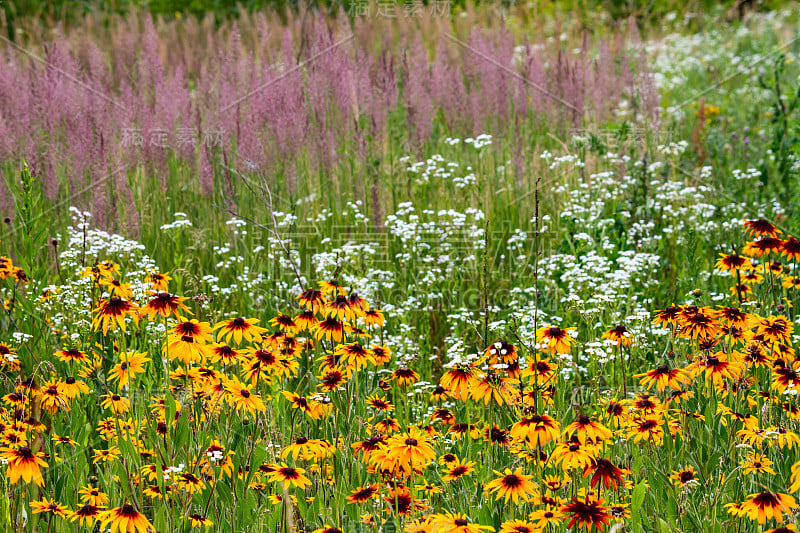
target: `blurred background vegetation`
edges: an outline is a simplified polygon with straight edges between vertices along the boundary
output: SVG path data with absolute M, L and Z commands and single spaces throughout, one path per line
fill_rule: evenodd
M 75 24 L 88 14 L 99 13 L 110 16 L 123 14 L 133 11 L 148 11 L 154 15 L 169 18 L 192 16 L 202 18 L 211 14 L 218 23 L 238 16 L 245 12 L 271 10 L 286 18 L 308 7 L 335 16 L 340 13 L 352 18 L 368 5 L 367 0 L 135 0 L 5 0 L 0 3 L 3 24 L 10 38 L 14 39 L 16 27 L 27 20 L 36 19 L 51 25 L 62 23 L 66 28 Z M 730 19 L 739 18 L 749 11 L 763 11 L 777 9 L 788 3 L 784 0 L 527 0 L 503 0 L 496 2 L 476 0 L 380 0 L 379 4 L 384 7 L 394 4 L 399 14 L 407 5 L 428 6 L 435 2 L 455 15 L 469 6 L 490 5 L 535 13 L 549 12 L 572 13 L 581 19 L 581 24 L 589 28 L 601 12 L 606 19 L 619 20 L 635 17 L 642 30 L 672 13 L 679 17 L 694 17 L 699 12 L 718 15 L 723 13 Z

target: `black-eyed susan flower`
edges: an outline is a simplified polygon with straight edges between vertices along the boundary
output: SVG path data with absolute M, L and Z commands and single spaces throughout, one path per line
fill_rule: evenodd
M 473 523 L 465 514 L 445 512 L 446 513 L 433 515 L 431 519 L 434 531 L 446 531 L 450 533 L 482 533 L 485 531 L 495 531 L 493 527 Z
M 452 396 L 457 399 L 466 400 L 473 384 L 478 380 L 475 376 L 475 371 L 470 365 L 457 365 L 445 372 L 440 381 L 441 386 Z
M 312 533 L 345 533 L 343 530 L 338 527 L 325 524 L 322 528 L 318 528 L 312 531 Z
M 66 362 L 82 362 L 87 360 L 87 357 L 85 353 L 75 348 L 66 348 L 55 352 L 56 357 L 60 360 Z
M 219 322 L 213 328 L 214 331 L 219 330 L 217 334 L 217 340 L 220 342 L 228 342 L 232 339 L 237 344 L 241 344 L 242 340 L 250 342 L 261 338 L 261 334 L 268 331 L 264 328 L 257 326 L 259 320 L 255 318 L 248 318 L 239 317 Z
M 730 254 L 725 254 L 719 253 L 720 257 L 715 264 L 716 269 L 729 272 L 735 277 L 737 270 L 752 268 L 751 260 L 734 252 Z
M 630 510 L 630 504 L 626 503 L 616 503 L 609 506 L 609 512 L 615 521 L 623 521 L 631 517 Z
M 379 489 L 377 483 L 363 487 L 359 487 L 348 495 L 347 498 L 348 503 L 362 503 L 377 497 L 379 494 Z
M 381 465 L 383 469 L 394 471 L 399 467 L 408 471 L 422 468 L 430 462 L 436 459 L 436 455 L 428 436 L 417 428 L 411 428 L 406 432 L 389 438 L 386 444 L 386 456 Z
M 371 460 L 371 456 L 376 452 L 385 448 L 387 437 L 383 435 L 375 435 L 364 440 L 356 442 L 350 445 L 353 449 L 353 455 L 357 455 L 358 453 L 362 453 L 362 459 L 365 463 L 369 463 Z
M 333 446 L 325 440 L 319 439 L 308 439 L 303 436 L 299 436 L 289 445 L 282 450 L 280 456 L 284 459 L 290 456 L 295 460 L 299 458 L 303 460 L 316 461 L 321 460 L 328 456 L 332 451 Z
M 69 411 L 69 405 L 67 396 L 63 391 L 63 387 L 59 387 L 58 383 L 54 381 L 48 381 L 42 386 L 37 395 L 41 408 L 45 411 L 51 414 L 55 414 L 58 410 L 65 411 Z
M 163 273 L 153 272 L 148 272 L 143 281 L 150 284 L 152 289 L 156 291 L 167 291 L 169 283 L 172 279 L 168 272 Z
M 509 430 L 506 430 L 494 424 L 492 425 L 486 425 L 481 433 L 485 442 L 487 442 L 493 445 L 508 446 L 512 443 L 512 438 Z M 469 428 L 470 434 L 474 438 L 473 427 L 468 426 L 464 428 L 464 432 Z M 454 431 L 457 425 L 453 425 Z
M 182 312 L 191 313 L 188 308 L 183 302 L 188 298 L 175 295 L 164 292 L 158 292 L 153 295 L 144 306 L 139 309 L 139 313 L 141 317 L 147 316 L 149 320 L 154 320 L 157 316 L 161 316 L 167 318 L 174 315 L 177 317 Z
M 573 497 L 569 503 L 561 507 L 560 511 L 564 514 L 564 521 L 569 520 L 567 527 L 571 528 L 575 525 L 586 528 L 588 530 L 595 528 L 600 531 L 610 522 L 612 517 L 609 513 L 608 507 L 604 506 L 604 499 L 593 499 L 589 497 L 581 499 Z
M 473 382 L 469 392 L 469 397 L 479 402 L 483 401 L 486 406 L 491 402 L 501 405 L 513 403 L 515 390 L 511 387 L 519 380 L 508 378 L 504 378 L 495 372 L 487 372 L 482 379 L 478 379 Z
M 286 463 L 281 463 L 280 465 L 276 465 L 273 471 L 268 474 L 268 479 L 273 482 L 281 482 L 288 486 L 293 486 L 302 490 L 313 483 L 305 475 L 306 469 L 289 467 Z
M 129 316 L 136 322 L 138 321 L 137 306 L 130 302 L 117 296 L 113 296 L 107 299 L 100 300 L 93 319 L 93 325 L 94 329 L 102 329 L 103 334 L 107 334 L 109 328 L 113 329 L 118 328 L 125 332 L 126 328 L 125 318 Z
M 190 471 L 177 473 L 175 476 L 175 482 L 176 486 L 190 494 L 192 494 L 205 488 L 205 483 L 201 478 L 191 472 Z
M 560 432 L 560 426 L 558 422 L 548 415 L 533 414 L 523 418 L 512 426 L 511 431 L 511 435 L 514 439 L 523 440 L 527 440 L 530 445 L 535 447 L 543 445 L 553 440 Z
M 596 451 L 594 447 L 586 444 L 581 444 L 575 436 L 570 440 L 559 444 L 553 451 L 551 455 L 556 464 L 560 464 L 562 469 L 566 471 L 574 469 L 585 469 L 593 462 Z
M 613 487 L 615 491 L 624 481 L 624 477 L 631 472 L 624 468 L 619 468 L 606 458 L 595 459 L 593 463 L 584 468 L 583 475 L 585 477 L 592 476 L 590 482 L 590 487 L 595 487 L 601 482 L 606 489 Z
M 33 514 L 51 514 L 63 518 L 67 518 L 70 512 L 69 509 L 54 500 L 49 500 L 48 498 L 44 498 L 40 501 L 32 501 L 30 504 Z
M 366 398 L 366 405 L 370 407 L 379 411 L 389 413 L 394 410 L 394 405 L 388 401 L 384 398 L 377 395 L 372 395 Z
M 543 349 L 553 354 L 565 354 L 570 353 L 572 345 L 576 342 L 575 338 L 577 333 L 577 329 L 573 327 L 567 328 L 561 328 L 557 326 L 544 326 L 536 330 L 536 338 L 537 342 Z
M 284 314 L 280 314 L 270 320 L 269 323 L 276 327 L 280 328 L 280 330 L 288 334 L 294 334 L 298 333 L 301 329 L 305 329 L 301 325 L 296 322 L 294 318 L 288 315 Z
M 760 219 L 746 220 L 743 223 L 745 231 L 748 236 L 763 236 L 765 235 L 774 237 L 781 233 L 782 233 L 775 225 L 763 218 L 758 218 Z
M 632 344 L 633 336 L 624 324 L 619 324 L 614 327 L 603 334 L 601 338 L 614 342 L 616 347 L 628 347 Z
M 3 458 L 8 462 L 7 469 L 7 474 L 11 484 L 15 484 L 21 479 L 26 483 L 33 482 L 40 486 L 44 486 L 44 481 L 42 476 L 40 467 L 46 467 L 49 465 L 42 459 L 43 454 L 34 452 L 27 445 L 16 448 L 0 448 L 0 452 Z
M 778 253 L 782 250 L 783 241 L 777 237 L 765 236 L 747 243 L 743 250 L 744 254 L 757 258 L 759 258 L 772 253 Z
M 531 513 L 529 517 L 531 521 L 537 529 L 539 531 L 543 531 L 549 526 L 558 526 L 563 520 L 564 515 L 558 508 L 552 507 L 547 508 L 538 510 Z
M 113 381 L 117 381 L 119 386 L 123 387 L 127 384 L 129 380 L 135 378 L 137 374 L 144 372 L 145 363 L 151 360 L 145 352 L 128 351 L 120 354 L 120 363 L 113 366 L 109 372 L 109 378 Z
M 791 336 L 793 332 L 793 325 L 785 316 L 781 315 L 775 316 L 774 315 L 760 321 L 757 332 L 762 335 L 767 342 L 775 342 L 790 343 Z
M 79 524 L 85 527 L 91 527 L 99 518 L 103 510 L 102 507 L 90 503 L 86 503 L 69 514 L 69 519 L 73 522 L 78 521 Z
M 67 399 L 74 399 L 78 397 L 82 394 L 87 394 L 91 391 L 84 381 L 75 379 L 77 378 L 70 376 L 57 385 Z
M 101 528 L 110 527 L 110 533 L 122 532 L 133 533 L 147 533 L 148 528 L 153 529 L 152 525 L 143 514 L 136 510 L 134 506 L 127 503 L 119 507 L 104 511 L 100 514 Z
M 680 487 L 692 487 L 699 484 L 697 473 L 693 466 L 689 465 L 681 467 L 677 470 L 672 471 L 669 477 L 673 484 Z
M 229 404 L 234 406 L 237 411 L 245 411 L 253 415 L 256 411 L 261 412 L 266 411 L 266 407 L 263 402 L 259 395 L 251 391 L 250 387 L 235 378 L 225 381 L 226 396 L 225 397 Z
M 182 518 L 186 519 L 191 526 L 194 527 L 206 528 L 213 525 L 213 521 L 202 515 L 198 513 L 191 513 L 183 516 Z
M 464 476 L 469 475 L 473 472 L 476 463 L 472 461 L 465 462 L 457 458 L 452 463 L 447 464 L 447 468 L 444 470 L 442 480 L 446 482 L 449 482 L 457 480 Z
M 105 463 L 114 461 L 120 457 L 121 457 L 121 451 L 115 447 L 111 447 L 113 448 L 105 449 L 95 450 L 93 454 L 93 463 L 103 462 Z
M 531 480 L 533 476 L 524 475 L 521 467 L 514 470 L 507 468 L 502 472 L 494 470 L 495 475 L 500 476 L 485 485 L 485 490 L 490 493 L 496 493 L 496 499 L 503 498 L 506 503 L 509 499 L 513 500 L 514 504 L 519 504 L 520 500 L 524 502 L 530 501 L 531 497 L 536 491 L 536 485 Z
M 363 316 L 365 323 L 368 327 L 382 327 L 386 319 L 382 310 L 375 309 L 370 307 L 365 311 Z
M 749 452 L 746 458 L 742 460 L 740 464 L 743 471 L 747 474 L 763 474 L 761 473 L 775 474 L 775 471 L 771 467 L 774 463 L 764 455 L 759 453 Z
M 317 339 L 326 339 L 326 340 L 338 343 L 343 341 L 344 336 L 344 323 L 331 316 L 328 317 L 318 321 L 314 326 L 315 335 Z
M 641 385 L 647 386 L 648 391 L 655 384 L 659 393 L 668 387 L 679 391 L 683 385 L 687 384 L 691 381 L 691 377 L 683 370 L 678 368 L 671 368 L 665 364 L 647 372 L 638 374 L 633 376 L 635 378 L 641 378 Z
M 627 427 L 627 436 L 634 442 L 650 442 L 659 445 L 663 442 L 664 432 L 663 424 L 664 422 L 661 416 L 657 413 L 641 415 L 631 418 Z
M 594 442 L 601 440 L 605 440 L 610 438 L 612 434 L 610 430 L 600 423 L 591 419 L 588 415 L 581 414 L 571 423 L 565 427 L 564 432 L 566 437 L 576 436 L 579 443 L 585 444 L 588 439 Z
M 392 377 L 395 381 L 399 387 L 402 387 L 416 383 L 420 378 L 419 374 L 415 371 L 411 369 L 407 368 L 397 368 L 391 373 Z
M 794 497 L 787 494 L 765 491 L 760 493 L 750 494 L 744 502 L 741 502 L 741 511 L 742 515 L 747 517 L 751 520 L 757 520 L 759 524 L 763 524 L 766 520 L 771 518 L 781 522 L 784 513 L 788 514 L 792 514 L 793 510 L 797 508 L 797 503 Z
M 125 414 L 130 410 L 131 404 L 128 398 L 116 393 L 109 393 L 102 396 L 103 400 L 101 406 L 105 409 L 109 409 L 116 414 Z
M 175 323 L 171 324 L 172 330 L 165 345 L 163 350 L 170 360 L 178 359 L 187 364 L 191 362 L 202 363 L 210 352 L 206 344 L 213 341 L 210 334 L 212 328 L 208 322 L 201 322 L 196 319 L 189 320 L 180 316 Z
M 322 291 L 312 288 L 308 288 L 301 293 L 297 298 L 299 301 L 300 306 L 312 312 L 320 311 L 325 306 L 325 296 Z
M 415 498 L 407 488 L 403 487 L 396 487 L 389 492 L 383 499 L 389 506 L 394 513 L 400 516 L 407 517 L 412 515 L 412 513 L 425 509 L 427 506 L 424 501 Z
M 86 485 L 79 490 L 80 499 L 84 503 L 99 507 L 103 507 L 107 505 L 109 501 L 108 495 L 102 492 L 99 488 L 93 487 L 90 485 Z
M 380 345 L 378 346 L 373 346 L 371 349 L 372 353 L 373 361 L 376 366 L 383 366 L 388 364 L 391 360 L 391 352 L 389 348 L 385 346 Z
M 428 482 L 423 478 L 420 483 L 416 484 L 414 487 L 417 491 L 427 497 L 431 497 L 437 494 L 442 494 L 444 491 L 440 485 L 436 485 Z
M 537 533 L 541 530 L 532 523 L 530 522 L 519 520 L 509 520 L 502 523 L 499 533 Z

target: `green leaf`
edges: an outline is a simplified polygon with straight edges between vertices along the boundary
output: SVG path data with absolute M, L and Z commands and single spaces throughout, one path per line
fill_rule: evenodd
M 643 503 L 647 487 L 644 482 L 640 482 L 634 489 L 632 494 L 631 507 L 632 513 L 637 513 L 637 514 Z
M 250 466 L 247 477 L 245 483 L 245 487 L 249 486 L 249 484 L 254 474 L 262 464 L 267 453 L 266 447 L 258 445 L 256 445 L 252 452 L 249 466 Z

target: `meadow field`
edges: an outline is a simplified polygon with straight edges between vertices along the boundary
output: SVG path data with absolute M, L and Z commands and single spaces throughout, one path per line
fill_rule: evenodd
M 652 13 L 593 1 L 472 4 L 433 2 L 350 3 L 338 10 L 304 6 L 286 12 L 262 6 L 197 17 L 202 2 L 182 14 L 154 2 L 151 11 L 98 2 L 102 8 L 27 12 L 19 6 L 0 13 L 0 246 L 0 532 L 285 532 L 334 533 L 793 532 L 800 513 L 800 357 L 795 348 L 800 269 L 800 4 L 793 2 L 651 2 Z

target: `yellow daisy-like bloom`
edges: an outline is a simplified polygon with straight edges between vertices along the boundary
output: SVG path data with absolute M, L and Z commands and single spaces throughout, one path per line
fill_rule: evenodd
M 267 329 L 256 325 L 260 320 L 253 318 L 246 319 L 242 317 L 232 319 L 219 322 L 214 326 L 213 330 L 219 330 L 217 337 L 217 342 L 229 342 L 232 338 L 236 344 L 241 344 L 242 340 L 250 342 L 261 339 L 261 334 L 267 331 Z
M 590 465 L 593 461 L 596 451 L 594 447 L 578 443 L 577 438 L 573 437 L 572 440 L 559 444 L 553 451 L 551 456 L 556 463 L 561 465 L 561 467 L 564 471 L 575 469 L 583 469 Z
M 492 401 L 501 406 L 505 404 L 511 404 L 514 400 L 515 392 L 511 385 L 519 381 L 515 379 L 503 378 L 495 372 L 489 372 L 482 379 L 474 381 L 472 387 L 469 392 L 469 396 L 478 402 L 483 401 L 486 406 Z
M 109 500 L 108 495 L 104 493 L 97 488 L 88 485 L 81 488 L 79 491 L 82 503 L 87 503 L 98 507 L 102 507 L 108 504 Z
M 129 399 L 118 394 L 114 393 L 109 393 L 102 396 L 104 399 L 100 406 L 106 409 L 111 409 L 116 414 L 122 414 L 127 413 L 130 409 L 131 404 Z
M 542 531 L 549 525 L 557 526 L 563 521 L 564 514 L 557 508 L 548 507 L 544 509 L 532 512 L 529 516 L 530 519 L 534 524 L 538 531 Z
M 99 450 L 95 450 L 93 457 L 93 463 L 104 462 L 110 462 L 115 460 L 121 456 L 121 451 L 117 448 L 108 448 L 110 449 Z
M 244 410 L 253 415 L 256 411 L 263 412 L 266 408 L 261 397 L 257 394 L 252 392 L 250 387 L 249 387 L 235 378 L 225 381 L 226 399 L 229 404 L 235 406 L 237 411 Z
M 305 475 L 305 469 L 289 467 L 286 463 L 282 463 L 279 465 L 271 465 L 275 468 L 267 476 L 270 482 L 282 482 L 289 486 L 294 486 L 301 489 L 311 485 L 312 483 Z
M 623 324 L 618 324 L 613 328 L 604 333 L 601 338 L 604 339 L 614 341 L 618 347 L 625 346 L 623 347 L 628 347 L 632 344 L 633 336 L 627 328 Z
M 741 503 L 741 514 L 748 517 L 751 520 L 757 520 L 759 524 L 763 524 L 767 519 L 772 518 L 777 521 L 781 521 L 784 513 L 791 514 L 793 510 L 797 508 L 797 503 L 794 497 L 787 494 L 766 491 L 749 495 L 747 500 Z
M 103 511 L 102 507 L 89 503 L 85 503 L 73 512 L 70 512 L 70 521 L 73 522 L 78 521 L 81 526 L 90 527 L 99 519 L 100 515 Z
M 546 444 L 554 439 L 560 433 L 560 425 L 556 420 L 547 415 L 542 415 L 535 414 L 523 418 L 512 426 L 511 431 L 511 435 L 514 439 L 523 440 L 527 439 L 529 445 L 534 447 Z
M 566 439 L 575 435 L 581 444 L 585 444 L 588 438 L 595 443 L 599 440 L 605 440 L 611 438 L 612 434 L 610 430 L 600 423 L 592 420 L 586 414 L 581 414 L 570 424 L 566 427 L 564 432 Z
M 44 498 L 40 501 L 33 501 L 29 503 L 34 514 L 38 514 L 49 513 L 62 518 L 67 518 L 70 512 L 67 508 L 63 506 L 55 500 L 48 500 L 48 498 Z
M 126 329 L 125 317 L 129 316 L 138 323 L 137 305 L 117 296 L 113 296 L 106 300 L 101 300 L 95 312 L 95 316 L 93 319 L 93 329 L 102 329 L 103 334 L 107 334 L 109 328 L 119 328 L 124 332 Z
M 206 344 L 213 341 L 210 333 L 212 328 L 208 322 L 200 322 L 195 319 L 190 320 L 180 317 L 177 322 L 171 325 L 173 331 L 169 336 L 167 342 L 163 348 L 163 352 L 168 355 L 170 360 L 178 359 L 187 364 L 191 362 L 202 363 L 210 353 L 210 349 Z
M 400 468 L 408 471 L 425 467 L 429 463 L 437 458 L 427 434 L 416 428 L 412 428 L 406 433 L 393 436 L 389 438 L 386 444 L 386 455 L 381 467 L 387 470 L 394 471 Z
M 672 471 L 669 477 L 673 484 L 680 487 L 691 487 L 700 483 L 697 477 L 697 473 L 693 466 L 687 465 L 676 470 Z
M 567 328 L 562 328 L 555 326 L 544 326 L 537 329 L 536 334 L 537 342 L 541 348 L 548 351 L 552 354 L 567 354 L 571 352 L 571 347 L 576 341 L 574 337 L 577 336 L 577 329 L 573 327 Z
M 125 504 L 120 507 L 105 511 L 100 514 L 101 527 L 104 529 L 110 525 L 110 533 L 147 533 L 148 528 L 154 529 L 152 525 L 142 513 L 138 512 L 131 504 Z
M 147 316 L 149 320 L 154 320 L 157 316 L 161 316 L 167 318 L 173 315 L 178 316 L 180 312 L 185 312 L 191 314 L 191 312 L 184 303 L 188 298 L 178 296 L 165 292 L 158 292 L 153 295 L 146 305 L 139 309 L 139 313 L 141 317 Z
M 663 365 L 644 373 L 633 375 L 634 378 L 642 378 L 640 383 L 650 390 L 654 384 L 659 392 L 663 391 L 667 386 L 675 390 L 680 390 L 683 384 L 687 384 L 691 382 L 691 377 L 684 370 Z
M 465 462 L 457 458 L 456 460 L 448 464 L 448 466 L 444 473 L 442 480 L 446 482 L 454 481 L 466 475 L 472 474 L 470 473 L 474 471 L 475 462 Z
M 459 533 L 481 533 L 484 531 L 495 531 L 494 527 L 482 525 L 472 523 L 465 514 L 452 514 L 448 511 L 443 514 L 432 515 L 431 519 L 432 531 L 438 532 Z
M 732 276 L 736 276 L 736 271 L 742 269 L 747 269 L 752 268 L 752 264 L 749 258 L 740 255 L 735 252 L 731 254 L 726 254 L 720 253 L 718 259 L 715 264 L 716 269 L 730 272 Z
M 520 500 L 527 502 L 531 500 L 531 496 L 535 493 L 537 489 L 535 484 L 529 480 L 534 476 L 522 475 L 522 468 L 518 468 L 514 472 L 507 468 L 502 473 L 494 469 L 494 473 L 500 477 L 489 482 L 485 487 L 488 492 L 497 494 L 496 499 L 504 498 L 505 502 L 512 498 L 514 504 L 518 504 Z
M 40 486 L 44 486 L 44 481 L 42 477 L 40 467 L 47 467 L 48 465 L 41 457 L 42 453 L 35 453 L 27 446 L 23 446 L 17 449 L 9 448 L 0 448 L 0 452 L 3 458 L 8 462 L 7 473 L 11 484 L 15 484 L 21 479 L 26 483 L 34 482 Z
M 118 381 L 119 387 L 124 387 L 130 379 L 135 378 L 136 375 L 144 372 L 144 363 L 151 360 L 146 353 L 131 351 L 120 353 L 120 363 L 113 366 L 109 373 L 109 378 L 113 381 Z
M 771 467 L 774 463 L 768 458 L 762 454 L 751 452 L 749 452 L 747 456 L 740 464 L 743 470 L 747 474 L 755 474 L 764 473 L 775 474 L 775 471 Z
M 168 272 L 162 273 L 154 272 L 150 272 L 144 277 L 144 282 L 150 284 L 153 290 L 158 291 L 167 291 L 168 289 L 169 283 L 172 279 Z

